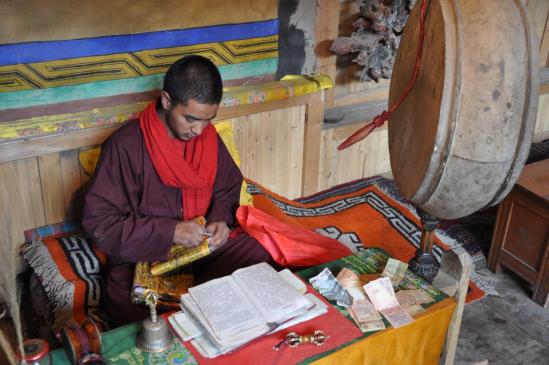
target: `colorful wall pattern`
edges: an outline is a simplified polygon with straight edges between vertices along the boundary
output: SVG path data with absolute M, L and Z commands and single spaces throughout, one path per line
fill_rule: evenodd
M 92 2 L 50 1 L 47 10 L 40 0 L 21 1 L 4 1 L 0 7 L 9 21 L 0 25 L 0 141 L 9 137 L 2 133 L 2 127 L 19 125 L 17 138 L 44 132 L 40 124 L 58 125 L 49 133 L 61 132 L 76 127 L 71 124 L 76 116 L 89 115 L 91 125 L 102 125 L 120 122 L 140 111 L 144 104 L 152 99 L 161 86 L 163 75 L 172 62 L 187 54 L 199 54 L 207 57 L 217 64 L 227 86 L 241 84 L 249 80 L 268 81 L 274 78 L 278 62 L 278 2 L 274 0 L 194 1 L 116 1 L 96 0 Z

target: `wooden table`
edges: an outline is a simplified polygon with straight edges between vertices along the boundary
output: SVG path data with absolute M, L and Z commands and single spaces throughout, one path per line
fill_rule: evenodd
M 514 272 L 533 285 L 533 300 L 542 306 L 546 305 L 549 292 L 549 158 L 532 164 L 526 165 L 517 183 L 510 194 L 506 197 L 499 208 L 496 224 L 489 254 L 488 265 L 490 270 L 498 272 L 502 265 Z

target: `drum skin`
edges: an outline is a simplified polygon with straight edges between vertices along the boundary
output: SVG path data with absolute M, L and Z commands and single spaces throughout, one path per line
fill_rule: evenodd
M 450 219 L 462 217 L 499 202 L 510 190 L 518 178 L 529 152 L 535 123 L 538 95 L 537 42 L 526 13 L 525 7 L 520 0 L 431 0 L 427 11 L 423 55 L 418 77 L 408 97 L 390 117 L 388 130 L 391 167 L 395 181 L 403 196 L 428 213 L 439 218 Z M 405 28 L 398 51 L 391 80 L 389 106 L 399 99 L 410 79 L 415 65 L 421 0 L 418 0 Z

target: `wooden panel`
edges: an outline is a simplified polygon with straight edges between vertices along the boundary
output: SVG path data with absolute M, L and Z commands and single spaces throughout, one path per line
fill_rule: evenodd
M 235 143 L 239 152 L 241 160 L 241 167 L 242 174 L 246 177 L 254 179 L 260 178 L 259 174 L 260 168 L 260 133 L 261 113 L 258 113 L 247 116 L 233 119 L 233 123 Z
M 508 222 L 507 231 L 502 243 L 502 251 L 512 256 L 516 259 L 530 271 L 539 272 L 542 262 L 543 254 L 549 234 L 549 221 L 547 215 L 549 215 L 549 211 L 545 211 L 546 218 L 542 214 L 543 210 L 537 206 L 536 197 L 527 196 L 523 193 L 514 195 L 517 199 L 512 202 L 510 209 L 509 224 Z
M 7 241 L 13 244 L 18 248 L 24 241 L 24 237 L 23 232 L 28 229 L 43 225 L 45 224 L 45 220 L 44 209 L 40 187 L 40 182 L 38 166 L 36 157 L 0 164 L 0 176 L 2 180 L 0 184 L 0 231 L 5 237 Z M 19 261 L 17 271 L 20 272 L 24 266 L 22 261 Z
M 8 232 L 7 239 L 20 244 L 24 242 L 23 232 L 27 229 L 66 220 L 79 219 L 83 202 L 84 191 L 90 178 L 81 168 L 78 159 L 79 151 L 99 144 L 121 125 L 70 132 L 64 134 L 35 137 L 0 143 L 0 201 L 1 205 L 0 232 Z M 290 198 L 301 197 L 303 186 L 303 171 L 309 171 L 308 179 L 316 185 L 318 181 L 318 168 L 320 131 L 323 115 L 322 92 L 309 95 L 254 105 L 220 109 L 218 120 L 230 117 L 233 125 L 235 142 L 240 154 L 242 171 L 245 176 L 254 179 L 277 193 Z M 306 131 L 311 139 L 309 146 L 310 155 L 308 168 L 304 169 L 304 138 Z M 306 113 L 311 122 L 305 125 Z
M 289 198 L 293 198 L 301 196 L 303 161 L 303 140 L 305 125 L 305 105 L 253 114 L 244 117 L 234 118 L 230 121 L 233 126 L 234 139 L 240 156 L 241 164 L 240 168 L 244 176 L 252 179 L 279 194 Z
M 52 154 L 44 155 L 38 157 L 38 161 L 46 221 L 47 224 L 56 223 L 68 220 L 76 220 L 80 218 L 83 201 L 82 179 L 78 159 L 78 150 L 75 149 Z
M 306 106 L 303 105 L 298 108 L 293 108 L 290 123 L 289 135 L 287 141 L 288 154 L 284 154 L 288 156 L 288 161 L 286 165 L 290 172 L 289 176 L 285 177 L 285 189 L 293 197 L 298 197 L 305 194 L 307 194 L 297 188 L 302 186 L 302 181 L 308 178 L 301 175 L 304 170 L 305 158 L 304 153 L 305 123 L 309 123 L 305 119 Z M 278 175 L 283 177 L 283 173 Z M 315 143 L 319 144 L 318 139 Z M 318 168 L 316 173 L 318 177 Z
M 342 151 L 337 151 L 337 146 L 351 134 L 366 124 L 366 123 L 361 123 L 322 131 L 322 143 L 320 167 L 320 176 L 319 191 L 342 183 L 365 177 L 381 174 L 390 171 L 390 167 L 388 149 L 387 132 L 387 128 L 382 128 L 373 132 L 370 136 L 358 143 Z
M 510 194 L 503 201 L 499 208 L 488 259 L 488 267 L 493 271 L 497 272 L 501 266 L 505 266 L 535 286 L 533 298 L 540 305 L 545 305 L 549 292 L 549 203 L 546 184 L 549 173 L 547 167 L 549 160 L 526 165 L 517 183 Z
M 537 36 L 537 38 L 540 42 L 540 47 L 543 43 L 544 33 L 549 13 L 549 1 L 545 0 L 528 0 L 527 5 L 527 9 L 529 17 L 533 27 L 533 29 Z M 540 52 L 540 65 L 544 66 L 546 60 L 547 54 L 543 55 Z
M 549 67 L 541 67 L 539 73 L 539 93 L 540 95 L 549 94 Z M 549 35 L 547 38 L 548 38 L 549 41 Z M 548 43 L 548 47 L 549 49 L 549 45 Z
M 549 131 L 549 93 L 544 95 L 540 95 L 538 100 L 538 104 L 537 119 L 535 127 L 535 135 L 542 134 L 545 132 Z
M 80 219 L 83 205 L 83 191 L 82 187 L 83 183 L 80 173 L 80 165 L 78 159 L 78 150 L 71 150 L 69 151 L 65 151 L 60 154 L 60 165 L 63 183 L 65 218 L 69 220 Z
M 63 222 L 65 215 L 65 208 L 62 175 L 60 167 L 60 153 L 38 156 L 38 162 L 40 174 L 40 178 L 46 221 L 48 223 Z

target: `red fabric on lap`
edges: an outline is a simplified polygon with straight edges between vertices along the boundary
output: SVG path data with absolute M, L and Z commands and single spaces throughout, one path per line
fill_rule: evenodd
M 348 248 L 335 239 L 329 238 L 295 224 L 291 224 L 278 219 L 271 215 L 253 207 L 249 206 L 240 206 L 237 211 L 237 218 L 243 230 L 260 242 L 278 264 L 288 267 L 312 266 L 335 260 L 353 254 Z

